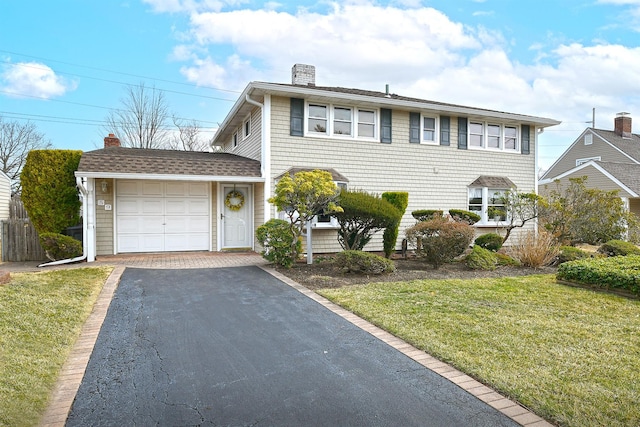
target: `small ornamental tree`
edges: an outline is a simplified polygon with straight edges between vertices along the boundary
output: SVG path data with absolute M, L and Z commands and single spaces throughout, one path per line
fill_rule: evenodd
M 60 233 L 67 227 L 77 225 L 79 221 L 79 211 L 81 206 L 74 174 L 78 167 L 82 152 L 74 150 L 31 150 L 27 156 L 25 164 L 21 174 L 22 192 L 21 197 L 30 219 L 39 234 L 46 233 Z
M 399 215 L 396 222 L 392 225 L 386 228 L 385 229 L 383 235 L 383 245 L 385 257 L 390 258 L 395 249 L 397 240 L 400 223 L 408 205 L 408 192 L 384 192 L 382 195 L 382 199 L 386 200 L 394 206 L 395 206 L 398 211 Z
M 278 182 L 275 189 L 275 195 L 268 200 L 287 216 L 289 223 L 289 230 L 292 236 L 292 242 L 290 251 L 291 257 L 294 261 L 299 257 L 300 253 L 298 242 L 304 231 L 305 224 L 317 215 L 326 215 L 341 212 L 342 208 L 336 203 L 340 191 L 333 181 L 331 173 L 320 170 L 300 171 L 291 176 L 286 173 Z
M 464 253 L 472 241 L 475 233 L 473 227 L 468 224 L 461 222 L 450 221 L 448 217 L 436 217 L 430 220 L 420 222 L 405 231 L 408 241 L 417 246 L 416 255 L 422 258 L 436 269 L 445 263 L 452 261 L 454 258 Z M 421 242 L 420 248 L 415 244 L 419 241 Z
M 501 198 L 506 214 L 506 218 L 505 235 L 503 239 L 503 244 L 507 241 L 510 236 L 513 229 L 524 227 L 525 224 L 537 218 L 539 214 L 540 206 L 545 203 L 543 198 L 535 193 L 524 193 L 510 188 Z
M 342 212 L 337 212 L 333 214 L 339 222 L 340 226 L 338 233 L 338 240 L 343 249 L 348 250 L 362 250 L 369 241 L 374 233 L 378 231 L 392 226 L 397 222 L 400 214 L 397 208 L 387 201 L 381 198 L 363 191 L 343 191 L 340 193 L 339 202 Z

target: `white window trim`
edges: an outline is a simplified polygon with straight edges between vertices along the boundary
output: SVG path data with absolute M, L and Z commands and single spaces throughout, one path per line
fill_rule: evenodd
M 378 142 L 380 138 L 379 133 L 379 121 L 380 114 L 379 109 L 374 108 L 358 107 L 335 104 L 305 101 L 304 124 L 304 137 L 317 137 L 334 139 L 363 140 L 374 141 Z M 327 108 L 327 127 L 326 132 L 317 132 L 309 129 L 309 105 L 323 106 Z M 334 128 L 335 116 L 334 112 L 336 108 L 342 108 L 351 110 L 351 134 L 349 135 L 334 133 Z M 374 137 L 362 136 L 358 135 L 359 111 L 374 112 L 374 120 L 373 125 L 374 133 Z
M 249 114 L 245 119 L 243 122 L 242 126 L 242 130 L 243 140 L 248 138 L 251 135 L 252 131 L 251 115 Z M 249 132 L 247 134 L 247 123 L 249 128 Z
M 469 210 L 469 190 L 473 188 L 473 189 L 482 188 L 482 205 L 480 213 L 481 219 L 474 225 L 481 226 L 494 226 L 492 227 L 506 226 L 507 220 L 500 221 L 496 221 L 488 217 L 489 199 L 489 190 L 497 190 L 505 192 L 510 189 L 506 189 L 483 187 L 468 187 L 467 196 L 467 210 Z
M 232 138 L 232 149 L 238 148 L 237 147 L 239 142 L 238 140 L 239 136 L 237 131 L 233 133 Z
M 507 123 L 503 123 L 488 121 L 474 120 L 470 119 L 467 133 L 468 143 L 468 149 L 473 150 L 480 150 L 495 151 L 509 153 L 519 153 L 521 145 L 521 130 L 520 125 L 516 125 Z M 473 123 L 481 124 L 483 126 L 482 141 L 482 146 L 476 146 L 471 144 L 471 124 Z M 488 132 L 489 126 L 500 126 L 499 147 L 488 147 L 489 134 Z M 516 141 L 515 148 L 505 148 L 505 143 L 506 139 L 505 130 L 506 127 L 515 128 L 516 134 Z
M 430 115 L 420 114 L 420 144 L 435 145 L 439 145 L 440 141 L 440 119 L 439 115 Z M 435 124 L 434 133 L 434 141 L 424 140 L 424 118 L 430 118 L 434 119 Z
M 583 158 L 576 159 L 575 164 L 576 167 L 588 162 L 592 160 L 599 161 L 601 161 L 601 156 L 597 156 L 593 157 Z
M 584 145 L 592 145 L 593 141 L 593 134 L 589 133 L 584 136 Z

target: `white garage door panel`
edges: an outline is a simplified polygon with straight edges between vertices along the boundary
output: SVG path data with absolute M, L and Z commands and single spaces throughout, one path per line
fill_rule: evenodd
M 121 180 L 117 184 L 116 216 L 117 238 L 117 252 L 148 252 L 206 250 L 210 249 L 210 215 L 209 184 L 205 183 Z

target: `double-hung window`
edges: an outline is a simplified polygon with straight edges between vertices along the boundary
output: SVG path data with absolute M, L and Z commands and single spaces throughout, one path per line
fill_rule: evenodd
M 422 143 L 437 143 L 437 122 L 436 117 L 432 117 L 422 116 Z
M 244 120 L 243 125 L 243 139 L 244 139 L 250 136 L 251 132 L 251 117 L 249 116 Z
M 477 122 L 469 122 L 469 143 L 470 147 L 476 147 L 480 148 L 484 147 L 484 124 Z
M 315 104 L 316 103 L 308 103 L 306 110 L 306 127 L 305 132 L 309 135 L 326 135 L 330 137 L 343 138 L 350 138 L 373 139 L 378 138 L 377 129 L 378 125 L 377 120 L 378 114 L 376 110 L 363 109 L 344 106 Z

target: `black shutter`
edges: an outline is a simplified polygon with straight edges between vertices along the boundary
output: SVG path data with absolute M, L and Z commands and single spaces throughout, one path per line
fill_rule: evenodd
M 304 128 L 303 124 L 304 120 L 304 100 L 296 98 L 291 98 L 290 107 L 290 136 L 304 136 Z
M 440 145 L 446 146 L 450 146 L 450 117 L 446 116 L 440 116 Z
M 530 154 L 530 126 L 528 125 L 522 125 L 521 128 L 521 153 L 524 154 Z
M 392 143 L 392 109 L 386 109 L 382 108 L 380 111 L 381 115 L 380 136 L 380 141 L 383 143 Z
M 467 118 L 463 117 L 458 117 L 458 149 L 467 149 L 468 129 Z
M 410 136 L 409 143 L 420 143 L 420 113 L 410 112 Z

